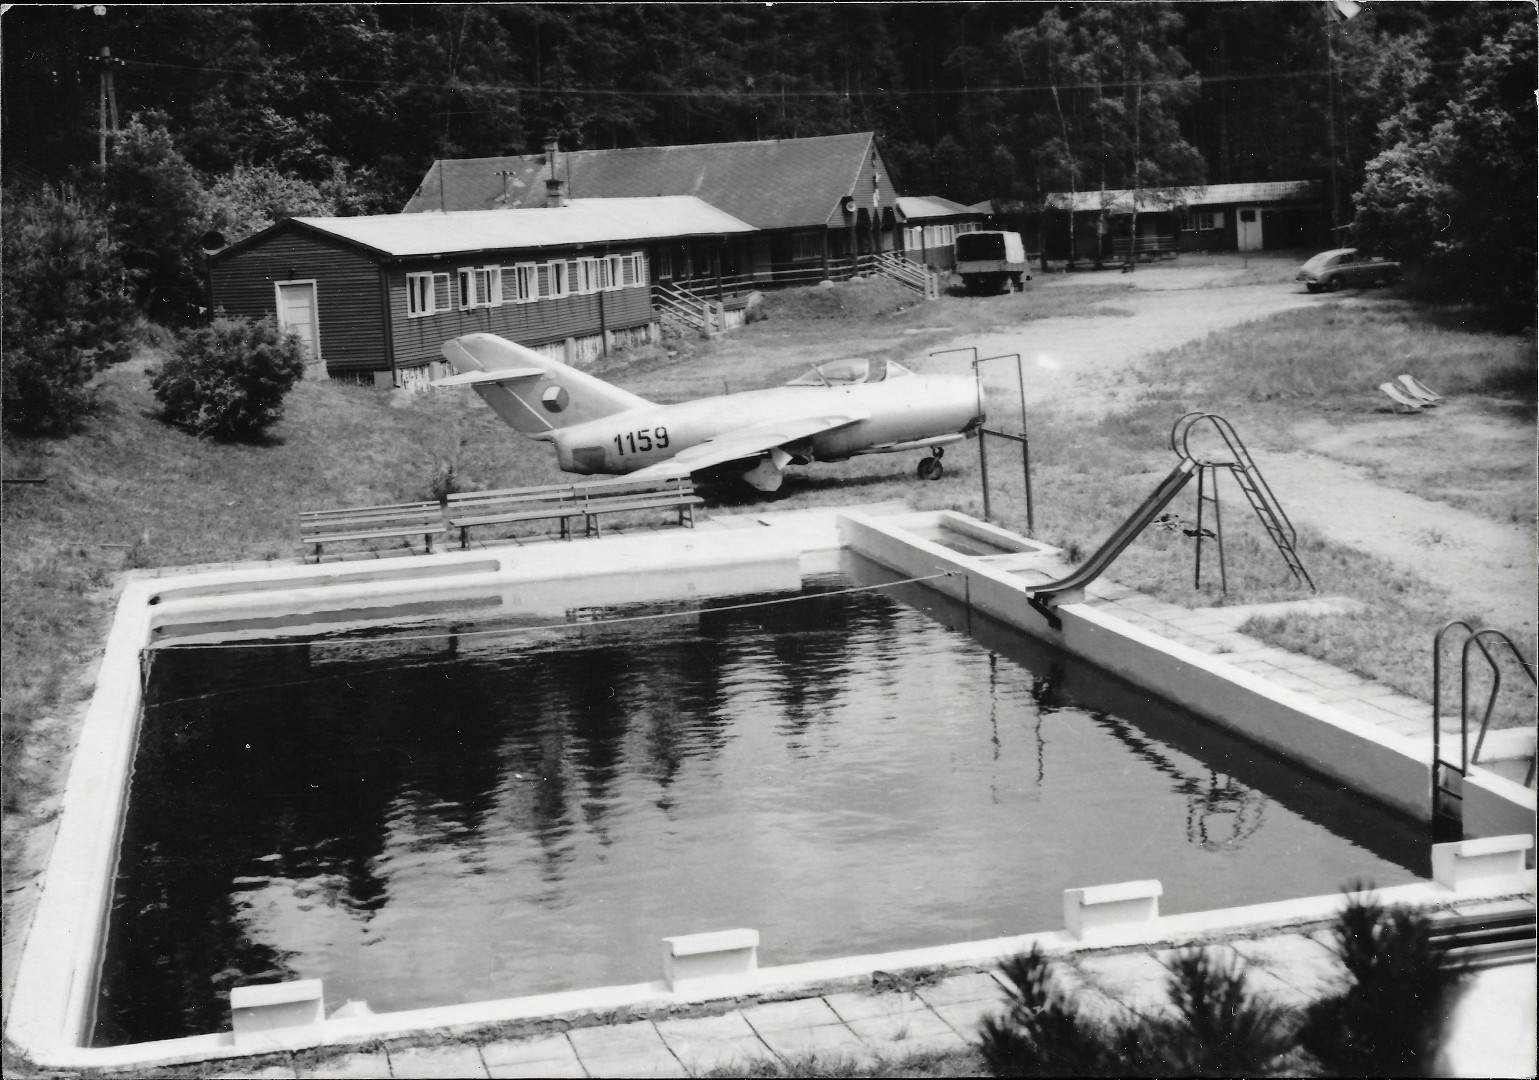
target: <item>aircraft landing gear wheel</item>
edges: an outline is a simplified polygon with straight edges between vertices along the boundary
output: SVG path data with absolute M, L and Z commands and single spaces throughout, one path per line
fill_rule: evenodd
M 938 480 L 943 474 L 944 469 L 938 455 L 936 456 L 922 458 L 918 465 L 918 475 L 921 479 L 930 480 Z

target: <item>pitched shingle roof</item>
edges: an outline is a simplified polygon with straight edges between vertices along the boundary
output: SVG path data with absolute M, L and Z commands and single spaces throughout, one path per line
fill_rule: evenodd
M 870 170 L 863 168 L 869 155 L 877 160 L 872 132 L 808 138 L 567 152 L 557 154 L 557 177 L 567 181 L 567 195 L 574 200 L 666 195 L 692 195 L 759 229 L 822 226 L 839 220 L 841 199 L 854 194 L 860 205 L 870 208 L 873 186 Z M 544 154 L 436 161 L 403 212 L 544 206 L 547 169 Z M 882 207 L 894 207 L 898 195 L 884 167 L 878 166 L 875 189 Z
M 693 197 L 647 198 L 574 200 L 564 207 L 551 208 L 341 217 L 305 217 L 292 219 L 296 224 L 390 256 L 427 256 L 499 250 L 565 247 L 610 242 L 629 243 L 681 237 L 750 233 L 754 228 Z M 218 254 L 216 259 L 257 239 L 253 237 Z

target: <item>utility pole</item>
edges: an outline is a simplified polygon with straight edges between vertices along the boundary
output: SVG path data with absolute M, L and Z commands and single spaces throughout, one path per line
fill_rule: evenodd
M 104 170 L 107 163 L 107 144 L 109 132 L 115 137 L 118 131 L 118 116 L 112 70 L 114 65 L 122 62 L 112 59 L 109 47 L 102 46 L 98 59 L 100 70 L 99 101 L 99 164 Z
M 505 208 L 509 197 L 509 177 L 513 175 L 517 175 L 517 170 L 495 170 L 495 174 L 503 178 L 503 189 L 502 202 Z

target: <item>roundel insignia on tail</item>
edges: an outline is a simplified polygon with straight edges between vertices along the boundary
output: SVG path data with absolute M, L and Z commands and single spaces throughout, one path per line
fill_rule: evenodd
M 541 400 L 545 409 L 554 413 L 558 413 L 564 410 L 569 403 L 570 399 L 568 391 L 560 385 L 551 385 L 541 394 Z

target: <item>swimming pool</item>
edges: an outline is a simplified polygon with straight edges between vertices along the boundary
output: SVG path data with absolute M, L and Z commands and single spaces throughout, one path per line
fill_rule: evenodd
M 1073 660 L 917 586 L 883 587 L 892 575 L 850 556 L 841 577 L 811 577 L 800 592 L 572 611 L 569 624 L 543 629 L 444 619 L 358 640 L 326 636 L 215 650 L 160 650 L 151 671 L 101 981 L 96 1044 L 164 1038 L 226 1026 L 229 987 L 292 978 L 324 978 L 329 1003 L 360 999 L 381 1011 L 634 981 L 655 972 L 659 938 L 743 925 L 760 930 L 766 964 L 1023 933 L 1058 925 L 1063 888 L 1155 876 L 1164 883 L 1163 911 L 1178 912 L 1335 891 L 1351 879 L 1393 886 L 1427 874 L 1426 830 Z

